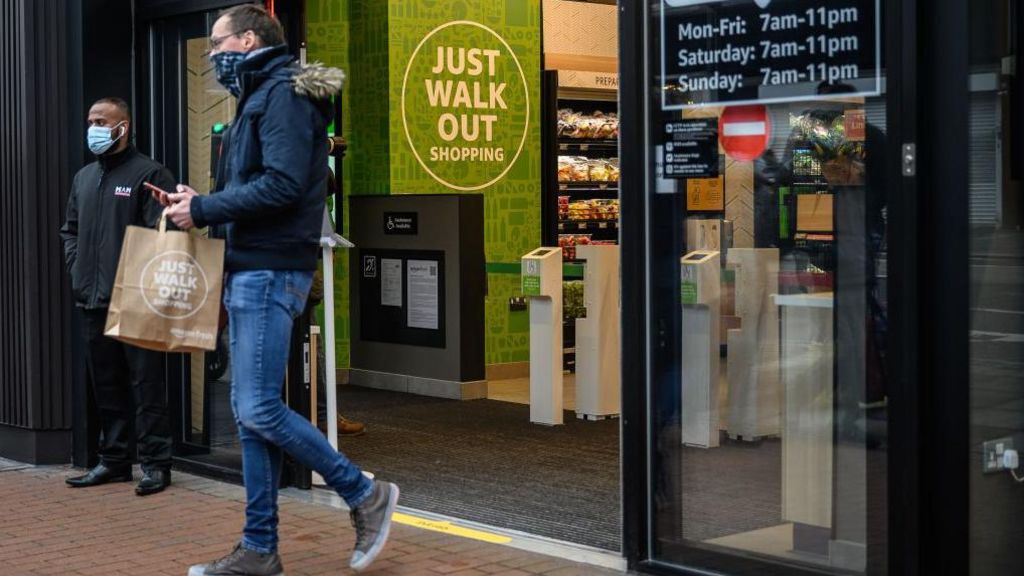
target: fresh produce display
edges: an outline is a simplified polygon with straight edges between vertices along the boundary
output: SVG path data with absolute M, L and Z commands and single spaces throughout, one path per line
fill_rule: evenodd
M 581 245 L 588 245 L 592 243 L 592 236 L 588 234 L 563 234 L 559 236 L 559 245 L 562 249 L 563 253 L 563 260 L 573 260 L 577 257 L 575 247 Z
M 559 219 L 571 221 L 590 220 L 617 220 L 619 216 L 619 199 L 597 199 L 570 201 L 568 196 L 559 196 Z
M 563 281 L 563 317 L 567 320 L 571 320 L 586 317 L 586 311 L 584 297 L 584 281 L 574 280 L 572 281 Z
M 563 251 L 563 260 L 575 260 L 577 256 L 576 247 L 586 245 L 617 245 L 617 242 L 613 240 L 594 240 L 590 234 L 561 234 L 559 237 L 559 244 Z
M 619 131 L 619 121 L 616 114 L 607 114 L 597 111 L 592 114 L 577 113 L 571 109 L 561 109 L 558 115 L 558 137 L 581 139 L 613 139 L 618 137 Z
M 569 220 L 569 212 L 570 196 L 558 196 L 558 220 Z
M 580 182 L 613 183 L 619 181 L 620 171 L 618 158 L 600 159 L 591 159 L 575 156 L 558 156 L 558 179 L 559 183 Z

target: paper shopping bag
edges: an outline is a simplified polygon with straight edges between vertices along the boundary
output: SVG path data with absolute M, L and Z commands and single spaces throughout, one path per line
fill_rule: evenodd
M 223 274 L 224 240 L 205 238 L 178 231 L 166 231 L 166 220 L 162 215 L 158 230 L 134 226 L 127 227 L 117 269 L 104 334 L 132 345 L 153 350 L 171 352 L 186 352 L 212 350 L 216 347 Z

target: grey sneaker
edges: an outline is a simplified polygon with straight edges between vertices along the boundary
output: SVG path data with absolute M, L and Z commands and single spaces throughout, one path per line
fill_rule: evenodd
M 350 567 L 357 572 L 361 571 L 368 567 L 383 549 L 388 537 L 393 515 L 396 508 L 399 495 L 399 488 L 395 485 L 387 482 L 375 480 L 372 494 L 359 506 L 350 511 L 350 515 L 352 523 L 356 530 L 356 541 L 355 548 L 350 561 Z
M 236 544 L 235 548 L 227 555 L 208 564 L 191 566 L 187 576 L 284 576 L 283 566 L 277 553 L 264 554 L 245 548 L 240 544 Z

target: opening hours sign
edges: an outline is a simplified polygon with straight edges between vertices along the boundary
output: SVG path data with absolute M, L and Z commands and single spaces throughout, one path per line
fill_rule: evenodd
M 843 92 L 845 96 L 875 96 L 881 93 L 880 0 L 661 0 L 662 108 L 668 111 L 712 105 L 779 102 L 816 99 L 830 92 Z

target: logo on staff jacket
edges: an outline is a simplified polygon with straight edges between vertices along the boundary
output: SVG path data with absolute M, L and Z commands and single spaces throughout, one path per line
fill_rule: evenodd
M 114 192 L 114 196 L 127 197 L 131 197 L 132 192 L 133 188 L 129 186 L 116 186 Z

